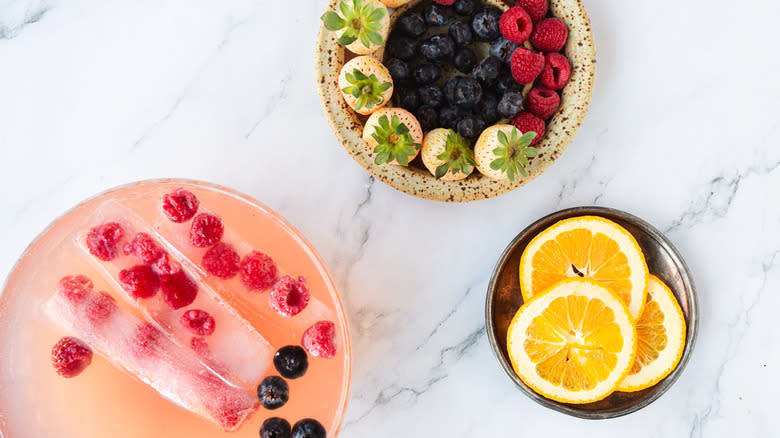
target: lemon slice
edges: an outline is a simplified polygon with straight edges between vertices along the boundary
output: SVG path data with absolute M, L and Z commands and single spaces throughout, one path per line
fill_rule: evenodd
M 638 340 L 636 359 L 628 375 L 618 386 L 617 390 L 627 392 L 637 391 L 654 385 L 671 373 L 677 366 L 682 356 L 685 344 L 686 330 L 686 323 L 681 309 L 676 298 L 668 287 L 656 277 L 651 275 L 648 285 L 647 301 L 642 314 L 636 323 L 637 336 Z
M 599 400 L 609 395 L 626 376 L 634 362 L 637 344 L 635 327 L 627 308 L 617 295 L 595 281 L 577 278 L 563 280 L 548 290 L 538 294 L 519 309 L 508 328 L 507 344 L 510 360 L 518 377 L 540 395 L 560 402 L 581 404 Z
M 593 279 L 617 293 L 628 307 L 630 313 L 634 319 L 639 317 L 646 295 L 648 270 L 642 251 L 633 236 L 621 226 L 609 220 L 595 216 L 581 216 L 560 221 L 541 232 L 528 244 L 521 257 L 519 268 L 521 290 L 524 300 L 528 300 L 540 291 L 547 289 L 560 280 L 572 277 L 581 277 Z

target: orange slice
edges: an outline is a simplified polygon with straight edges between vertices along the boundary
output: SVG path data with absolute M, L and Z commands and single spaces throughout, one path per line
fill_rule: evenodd
M 638 318 L 645 300 L 648 274 L 648 270 L 642 251 L 633 236 L 621 226 L 609 220 L 595 216 L 582 216 L 562 220 L 538 234 L 527 246 L 522 255 L 519 267 L 521 290 L 524 300 L 528 300 L 541 290 L 545 290 L 563 279 L 574 277 L 590 278 L 611 289 L 624 301 L 634 319 Z

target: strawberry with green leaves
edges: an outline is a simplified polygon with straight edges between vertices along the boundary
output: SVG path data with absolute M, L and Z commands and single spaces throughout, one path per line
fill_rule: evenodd
M 422 160 L 427 169 L 438 179 L 445 181 L 452 181 L 464 179 L 471 174 L 476 165 L 473 152 L 468 141 L 452 129 L 437 128 L 428 132 L 425 136 L 422 147 Z
M 511 125 L 494 125 L 484 130 L 478 139 L 474 149 L 477 168 L 482 174 L 495 179 L 507 179 L 514 182 L 518 175 L 527 177 L 527 168 L 530 164 L 529 159 L 536 156 L 538 152 L 536 148 L 529 145 L 537 134 L 529 131 L 523 134 L 515 127 Z
M 338 11 L 328 11 L 323 14 L 321 19 L 328 30 L 337 32 L 339 44 L 344 46 L 353 53 L 360 55 L 368 54 L 373 52 L 385 43 L 389 29 L 389 12 L 383 4 L 376 0 L 340 0 L 338 4 Z
M 423 134 L 420 124 L 412 114 L 405 109 L 392 107 L 380 109 L 373 113 L 367 121 L 363 131 L 363 139 L 375 154 L 375 164 L 381 164 L 387 163 L 405 166 L 419 154 L 423 138 Z
M 370 56 L 358 56 L 345 63 L 340 72 L 338 80 L 338 85 L 347 104 L 357 112 L 365 115 L 370 114 L 387 104 L 393 94 L 393 81 L 388 69 L 377 59 Z

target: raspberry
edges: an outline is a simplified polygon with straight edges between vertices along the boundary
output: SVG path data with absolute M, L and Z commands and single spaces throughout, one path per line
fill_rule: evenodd
M 335 342 L 336 331 L 334 322 L 329 321 L 318 321 L 305 331 L 302 338 L 302 344 L 309 354 L 316 357 L 331 358 L 335 356 L 337 348 Z
M 77 377 L 91 362 L 93 353 L 91 349 L 84 343 L 80 340 L 74 337 L 64 337 L 56 343 L 52 349 L 51 356 L 52 363 L 57 373 L 61 376 L 67 378 Z
M 91 228 L 86 236 L 86 243 L 90 253 L 95 256 L 104 261 L 109 261 L 115 258 L 118 254 L 118 245 L 123 235 L 122 227 L 117 222 L 110 222 Z
M 529 132 L 534 132 L 538 135 L 531 141 L 530 145 L 533 145 L 539 142 L 543 138 L 546 128 L 546 123 L 538 117 L 528 112 L 521 112 L 512 120 L 512 124 L 522 133 Z
M 526 98 L 525 105 L 525 109 L 535 115 L 545 120 L 552 116 L 558 109 L 560 105 L 560 97 L 555 91 L 543 86 L 537 86 L 530 91 Z
M 208 336 L 214 333 L 215 327 L 215 320 L 208 312 L 197 309 L 192 309 L 183 313 L 180 319 L 181 324 L 195 334 L 201 336 Z
M 567 58 L 563 54 L 553 52 L 545 54 L 545 66 L 542 71 L 540 77 L 542 84 L 553 90 L 558 90 L 563 88 L 569 80 L 571 72 L 571 67 Z
M 237 252 L 229 245 L 221 242 L 210 248 L 204 255 L 202 263 L 205 270 L 209 273 L 218 277 L 225 279 L 231 278 L 237 274 L 239 270 L 239 266 L 240 258 Z
M 194 246 L 203 248 L 212 246 L 218 242 L 221 238 L 224 230 L 221 220 L 215 215 L 208 213 L 201 213 L 194 218 L 191 226 L 190 235 L 191 242 Z
M 162 208 L 165 214 L 171 222 L 179 223 L 187 221 L 194 216 L 197 211 L 200 202 L 194 194 L 181 188 L 177 188 L 172 192 L 163 196 L 162 203 Z
M 152 268 L 160 275 L 168 275 L 173 274 L 179 272 L 181 268 L 180 264 L 175 261 L 170 260 L 170 256 L 166 253 L 165 253 L 152 264 Z
M 210 350 L 208 344 L 204 338 L 198 337 L 193 337 L 190 343 L 191 349 L 201 356 L 206 357 L 210 356 Z
M 105 292 L 101 292 L 93 297 L 93 300 L 86 305 L 86 317 L 94 324 L 101 324 L 110 317 L 117 308 L 117 304 L 112 296 Z
M 527 12 L 522 8 L 518 7 L 510 7 L 500 18 L 499 24 L 502 35 L 508 40 L 518 44 L 524 43 L 529 37 L 533 29 L 533 23 L 531 18 Z
M 161 333 L 152 325 L 148 323 L 141 323 L 136 329 L 132 347 L 134 353 L 139 357 L 143 357 L 151 355 L 158 347 L 161 339 Z
M 74 276 L 65 276 L 58 282 L 58 292 L 64 296 L 69 300 L 73 302 L 79 302 L 93 289 L 93 283 L 89 278 L 83 275 L 78 275 Z
M 178 272 L 161 276 L 161 291 L 165 302 L 170 305 L 174 310 L 191 304 L 196 298 L 198 290 L 197 284 L 183 271 Z
M 548 0 L 516 0 L 516 6 L 523 8 L 528 14 L 531 18 L 534 23 L 536 23 L 545 17 L 547 13 L 548 7 Z
M 163 249 L 146 233 L 138 233 L 131 242 L 125 245 L 124 250 L 125 254 L 130 255 L 135 255 L 142 263 L 149 264 L 160 258 L 164 253 Z
M 250 290 L 263 290 L 271 287 L 277 278 L 277 267 L 273 259 L 269 256 L 259 251 L 254 251 L 243 258 L 240 265 L 242 283 Z
M 533 82 L 542 70 L 544 66 L 545 59 L 542 53 L 532 51 L 523 47 L 518 47 L 511 56 L 511 71 L 514 78 L 518 83 L 525 84 Z
M 535 49 L 545 52 L 556 52 L 562 49 L 566 41 L 568 34 L 568 30 L 565 24 L 559 19 L 554 17 L 545 19 L 537 23 L 530 37 L 530 40 Z
M 131 268 L 121 270 L 119 274 L 119 282 L 123 289 L 129 293 L 136 299 L 149 298 L 156 294 L 160 285 L 160 278 L 152 269 L 149 265 L 137 265 Z
M 434 0 L 434 2 L 443 5 L 451 5 L 456 1 L 454 0 Z
M 305 284 L 305 279 L 302 275 L 296 279 L 290 276 L 284 276 L 275 283 L 269 295 L 269 300 L 272 307 L 279 313 L 284 316 L 290 317 L 298 314 L 307 307 L 310 297 L 310 292 L 308 288 Z

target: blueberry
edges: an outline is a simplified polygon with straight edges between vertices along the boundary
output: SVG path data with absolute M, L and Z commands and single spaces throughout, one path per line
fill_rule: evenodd
M 470 115 L 461 119 L 457 124 L 457 130 L 459 134 L 465 138 L 475 138 L 481 133 L 485 126 L 485 122 L 478 116 Z
M 492 87 L 495 83 L 501 71 L 502 64 L 500 59 L 492 56 L 486 58 L 477 66 L 472 75 L 476 79 L 484 86 L 488 87 Z
M 472 30 L 468 23 L 463 21 L 459 21 L 452 24 L 449 29 L 448 32 L 449 35 L 458 47 L 463 47 L 467 46 L 472 43 L 473 39 Z
M 441 72 L 440 68 L 436 65 L 431 63 L 426 62 L 416 67 L 413 71 L 413 77 L 416 83 L 420 85 L 424 85 L 432 83 L 438 80 L 441 76 Z
M 280 348 L 275 354 L 273 360 L 275 367 L 282 377 L 289 379 L 294 379 L 303 376 L 307 370 L 308 366 L 308 359 L 305 350 L 299 346 L 291 345 Z
M 397 28 L 406 35 L 416 38 L 421 36 L 426 32 L 427 28 L 421 12 L 408 12 L 400 17 L 397 23 Z
M 472 16 L 476 11 L 478 5 L 476 0 L 456 0 L 453 6 L 456 13 L 465 16 Z
M 475 107 L 473 111 L 481 117 L 482 117 L 486 124 L 491 125 L 498 121 L 500 118 L 497 108 L 499 100 L 495 94 L 491 93 L 484 93 L 482 98 L 479 103 Z
M 510 41 L 503 37 L 501 37 L 491 45 L 489 50 L 489 54 L 502 60 L 505 64 L 509 65 L 511 60 L 512 55 L 514 51 L 518 46 L 515 42 Z
M 470 109 L 480 101 L 482 96 L 482 88 L 478 82 L 474 79 L 469 77 L 463 77 L 455 84 L 454 103 L 462 108 Z
M 440 87 L 433 85 L 424 85 L 418 89 L 418 94 L 419 102 L 423 105 L 435 107 L 439 107 L 442 103 L 444 99 L 443 93 Z
M 494 41 L 501 35 L 499 25 L 499 21 L 502 13 L 498 8 L 492 7 L 484 7 L 476 13 L 472 21 L 472 28 L 477 39 L 481 41 L 488 42 Z
M 447 34 L 438 34 L 430 37 L 423 41 L 420 47 L 420 52 L 428 61 L 439 64 L 451 59 L 453 57 L 455 50 L 455 43 Z
M 385 66 L 387 67 L 392 78 L 394 83 L 399 85 L 405 83 L 410 79 L 411 73 L 409 65 L 404 61 L 398 58 L 391 58 L 385 62 Z
M 462 77 L 460 76 L 451 76 L 447 81 L 444 86 L 443 90 L 445 98 L 450 105 L 455 105 L 455 90 L 458 83 Z
M 290 424 L 287 420 L 277 417 L 271 417 L 264 421 L 260 430 L 260 438 L 291 438 L 291 428 Z
M 427 26 L 435 26 L 433 27 L 443 26 L 451 22 L 455 17 L 455 12 L 451 6 L 447 6 L 436 3 L 432 3 L 424 9 L 423 17 Z
M 451 129 L 456 129 L 458 121 L 465 115 L 463 110 L 456 106 L 452 105 L 447 105 L 440 110 L 439 115 L 439 120 L 441 127 Z
M 519 114 L 523 101 L 523 97 L 521 91 L 507 91 L 502 97 L 498 104 L 497 108 L 500 115 L 505 118 L 513 118 L 518 112 Z
M 304 419 L 297 422 L 292 428 L 292 438 L 326 438 L 326 430 L 319 422 L 313 419 Z
M 394 95 L 396 97 L 397 105 L 409 111 L 413 111 L 417 109 L 419 105 L 419 101 L 418 96 L 416 91 L 411 89 L 402 88 L 397 90 Z
M 415 40 L 405 36 L 395 36 L 389 40 L 387 44 L 387 49 L 391 56 L 407 61 L 411 59 L 415 56 L 417 49 Z
M 515 78 L 509 72 L 500 75 L 494 87 L 497 92 L 502 95 L 508 91 L 517 91 L 522 90 L 522 85 L 516 82 Z
M 469 47 L 464 47 L 457 50 L 453 59 L 453 64 L 456 69 L 463 73 L 470 73 L 474 68 L 477 62 L 477 58 L 475 54 Z
M 285 380 L 278 376 L 268 376 L 262 380 L 257 389 L 257 395 L 262 405 L 267 409 L 276 409 L 282 407 L 289 400 L 289 387 Z
M 432 129 L 437 127 L 438 123 L 438 114 L 435 108 L 428 106 L 422 106 L 417 109 L 416 116 L 420 124 L 423 131 L 428 131 Z

